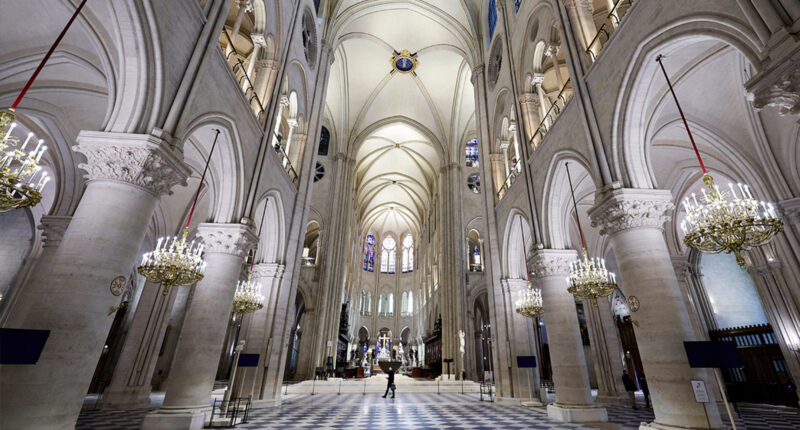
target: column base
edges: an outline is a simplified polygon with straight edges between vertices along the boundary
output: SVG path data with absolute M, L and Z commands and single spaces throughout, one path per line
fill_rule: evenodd
M 202 429 L 205 425 L 206 419 L 210 416 L 211 408 L 207 408 L 166 410 L 162 409 L 157 410 L 146 415 L 142 424 L 141 430 L 197 430 Z
M 124 410 L 144 408 L 150 405 L 150 389 L 145 390 L 115 391 L 108 391 L 104 393 L 98 402 L 98 407 L 101 409 L 107 409 Z
M 605 405 L 617 405 L 630 406 L 630 398 L 625 394 L 620 395 L 598 395 L 595 399 L 595 403 Z
M 601 407 L 568 407 L 555 404 L 547 405 L 547 412 L 549 418 L 564 422 L 608 422 L 608 415 L 606 409 Z
M 256 400 L 252 401 L 251 406 L 252 409 L 268 408 L 281 406 L 282 400 L 280 397 L 276 399 L 270 399 Z

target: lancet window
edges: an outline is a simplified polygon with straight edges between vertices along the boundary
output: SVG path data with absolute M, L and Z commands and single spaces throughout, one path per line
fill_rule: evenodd
M 413 271 L 414 260 L 413 239 L 412 235 L 409 234 L 404 237 L 403 242 L 402 267 L 402 272 L 405 273 Z
M 381 273 L 395 273 L 396 269 L 396 243 L 394 237 L 388 236 L 382 241 L 381 268 Z
M 367 235 L 365 241 L 364 250 L 363 269 L 370 272 L 374 272 L 375 246 L 375 236 L 371 233 Z

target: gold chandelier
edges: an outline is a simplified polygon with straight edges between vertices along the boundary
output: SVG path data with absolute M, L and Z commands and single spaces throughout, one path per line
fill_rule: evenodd
M 264 297 L 261 292 L 262 288 L 260 283 L 252 281 L 252 270 L 248 275 L 247 280 L 242 280 L 238 281 L 233 303 L 233 312 L 237 313 L 241 315 L 254 312 L 263 308 Z
M 11 134 L 16 125 L 16 116 L 15 111 L 50 57 L 86 3 L 86 0 L 82 0 L 75 10 L 72 16 L 40 62 L 9 109 L 0 113 L 0 170 L 0 212 L 6 212 L 11 210 L 35 206 L 42 200 L 41 192 L 45 185 L 50 179 L 39 164 L 41 158 L 47 147 L 43 145 L 43 141 L 38 139 L 38 145 L 31 152 L 25 148 L 33 137 L 33 133 L 29 133 L 21 146 L 18 139 Z
M 153 251 L 144 254 L 141 264 L 137 271 L 151 282 L 164 285 L 163 295 L 168 295 L 171 287 L 177 285 L 189 285 L 201 280 L 204 276 L 206 264 L 202 258 L 204 244 L 194 242 L 188 243 L 187 239 L 189 231 L 188 227 L 183 229 L 181 238 L 175 237 L 159 238 L 156 247 Z
M 163 295 L 168 295 L 172 286 L 190 285 L 204 278 L 206 263 L 202 258 L 204 247 L 203 243 L 197 243 L 193 240 L 188 242 L 189 227 L 197 202 L 217 141 L 220 131 L 216 129 L 216 134 L 204 168 L 187 222 L 180 237 L 160 237 L 154 250 L 145 254 L 137 271 L 151 282 L 160 284 L 164 286 Z
M 574 190 L 569 170 L 568 163 L 566 163 L 566 169 L 577 223 L 582 247 L 582 254 L 579 259 L 571 263 L 570 268 L 570 273 L 566 280 L 568 284 L 567 290 L 576 297 L 583 299 L 590 299 L 595 307 L 597 305 L 597 298 L 611 295 L 617 286 L 614 272 L 609 272 L 606 268 L 604 259 L 600 258 L 589 258 L 578 213 Z
M 535 289 L 529 284 L 527 289 L 522 293 L 522 297 L 515 303 L 516 312 L 525 317 L 534 318 L 542 316 L 544 311 L 541 293 L 541 289 Z
M 753 196 L 748 185 L 740 183 L 736 185 L 729 183 L 730 194 L 715 185 L 703 162 L 681 107 L 662 62 L 663 55 L 659 55 L 656 59 L 663 73 L 682 119 L 703 173 L 703 181 L 707 189 L 702 190 L 703 196 L 698 200 L 694 192 L 691 199 L 685 198 L 683 204 L 686 211 L 686 217 L 680 225 L 684 233 L 684 244 L 705 253 L 733 253 L 739 265 L 745 267 L 745 261 L 740 252 L 751 248 L 765 245 L 783 230 L 783 224 L 778 217 L 772 203 L 756 200 Z M 735 188 L 739 189 L 738 196 Z
M 20 145 L 20 139 L 12 134 L 17 125 L 14 110 L 0 112 L 0 172 L 0 212 L 4 212 L 34 206 L 40 202 L 42 197 L 41 193 L 50 178 L 39 163 L 47 147 L 42 139 L 34 140 L 34 133 L 30 132 Z M 35 147 L 31 140 L 35 141 Z

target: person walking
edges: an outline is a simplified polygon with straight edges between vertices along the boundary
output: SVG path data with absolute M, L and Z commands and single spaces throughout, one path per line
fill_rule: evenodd
M 633 379 L 629 374 L 627 370 L 623 370 L 622 380 L 626 391 L 630 399 L 632 408 L 635 410 L 638 409 L 636 405 L 635 398 L 635 392 L 637 388 L 636 384 Z
M 388 379 L 387 388 L 385 394 L 381 397 L 386 398 L 390 389 L 391 389 L 392 393 L 391 399 L 395 397 L 395 390 L 396 388 L 394 384 L 394 379 L 395 373 L 391 366 L 390 368 L 389 366 L 388 375 Z
M 646 378 L 644 374 L 640 374 L 638 377 L 639 385 L 640 387 L 643 392 L 646 404 L 646 408 L 650 408 L 650 395 L 649 388 L 647 384 Z

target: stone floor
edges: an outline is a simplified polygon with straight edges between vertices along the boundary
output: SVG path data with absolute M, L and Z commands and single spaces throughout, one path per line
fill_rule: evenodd
M 395 399 L 386 399 L 374 394 L 350 394 L 288 395 L 280 408 L 260 409 L 253 412 L 247 422 L 236 427 L 242 429 L 302 429 L 355 429 L 398 428 L 421 429 L 523 429 L 636 429 L 641 422 L 653 421 L 652 410 L 644 409 L 641 397 L 639 410 L 618 406 L 608 407 L 610 423 L 595 426 L 559 423 L 548 419 L 544 408 L 515 406 L 481 401 L 477 394 L 440 394 L 416 393 L 398 395 Z M 85 430 L 138 429 L 144 415 L 163 400 L 163 394 L 154 394 L 152 407 L 129 411 L 106 411 L 93 408 L 93 399 L 89 397 L 75 429 Z M 784 430 L 800 428 L 800 410 L 789 408 L 777 408 L 740 404 L 737 428 L 748 430 L 773 429 Z

